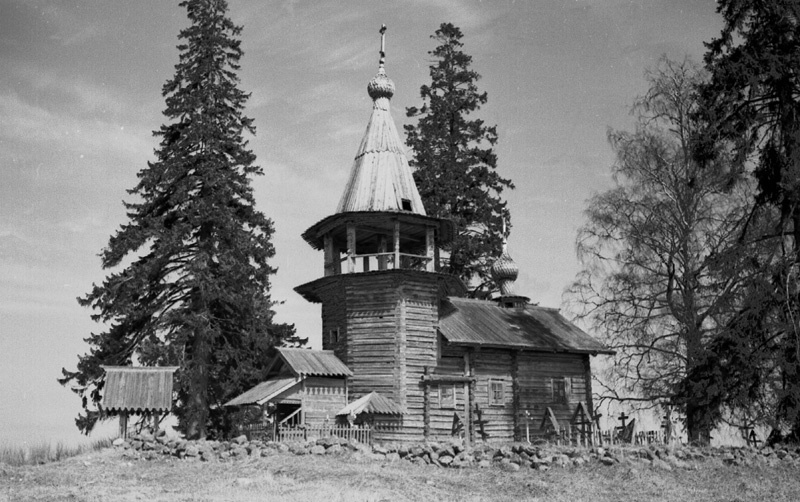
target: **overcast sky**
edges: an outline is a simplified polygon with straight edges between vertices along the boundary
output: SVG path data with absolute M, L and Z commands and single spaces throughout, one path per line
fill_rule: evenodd
M 630 104 L 647 89 L 642 74 L 662 56 L 702 58 L 704 42 L 717 35 L 722 26 L 713 0 L 514 0 L 320 1 L 229 0 L 231 18 L 244 27 L 241 89 L 253 93 L 245 112 L 256 121 L 257 133 L 249 142 L 266 174 L 253 181 L 258 208 L 275 221 L 276 274 L 271 287 L 278 321 L 296 323 L 298 333 L 320 346 L 320 309 L 293 292 L 294 287 L 323 275 L 323 257 L 300 238 L 301 231 L 334 212 L 372 108 L 365 86 L 377 70 L 380 25 L 387 24 L 387 73 L 397 86 L 391 109 L 399 131 L 407 121 L 404 108 L 420 105 L 419 87 L 429 81 L 427 52 L 436 47 L 430 36 L 442 22 L 451 22 L 464 31 L 464 51 L 473 56 L 473 68 L 484 77 L 477 83 L 490 99 L 477 116 L 499 127 L 498 170 L 518 187 L 506 195 L 513 220 L 508 249 L 521 269 L 516 291 L 545 306 L 560 307 L 563 292 L 580 268 L 573 245 L 588 197 L 611 184 L 609 172 L 614 159 L 606 140 L 607 128 L 631 128 Z M 178 59 L 177 34 L 188 22 L 177 1 L 38 0 L 0 0 L 0 371 L 0 444 L 42 440 L 76 442 L 79 437 L 72 421 L 80 408 L 77 396 L 56 384 L 62 367 L 75 368 L 78 354 L 89 349 L 82 339 L 98 328 L 76 301 L 105 276 L 97 256 L 115 230 L 126 221 L 122 201 L 158 145 L 151 132 L 163 124 L 161 87 L 172 75 Z

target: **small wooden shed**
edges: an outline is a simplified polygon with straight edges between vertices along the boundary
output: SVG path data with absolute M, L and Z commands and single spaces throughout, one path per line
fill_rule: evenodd
M 101 405 L 104 412 L 109 413 L 118 413 L 120 418 L 120 437 L 127 437 L 128 415 L 148 415 L 153 418 L 154 429 L 158 429 L 159 415 L 166 414 L 171 410 L 173 399 L 173 375 L 178 366 L 159 367 L 102 366 L 106 374 Z
M 258 406 L 265 410 L 271 404 L 270 413 L 276 424 L 281 422 L 285 425 L 321 425 L 327 420 L 333 419 L 338 411 L 347 404 L 348 395 L 347 378 L 353 375 L 352 371 L 334 355 L 333 351 L 290 348 L 280 348 L 277 355 L 268 366 L 266 380 L 226 403 L 227 407 Z

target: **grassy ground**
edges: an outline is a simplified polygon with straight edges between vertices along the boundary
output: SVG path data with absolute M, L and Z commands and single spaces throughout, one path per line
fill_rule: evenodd
M 60 442 L 54 445 L 50 442 L 44 441 L 28 446 L 15 446 L 0 444 L 0 466 L 4 464 L 10 466 L 37 465 L 52 462 L 56 462 L 85 453 L 89 451 L 95 451 L 110 447 L 113 439 L 101 439 L 88 444 L 70 446 Z
M 403 501 L 605 501 L 794 501 L 800 499 L 800 472 L 797 468 L 735 467 L 707 464 L 696 470 L 657 470 L 642 464 L 626 464 L 558 469 L 542 472 L 525 469 L 515 472 L 506 472 L 496 467 L 459 470 L 424 467 L 403 462 L 391 464 L 355 458 L 314 457 L 279 454 L 268 457 L 210 464 L 166 458 L 150 461 L 125 458 L 120 450 L 106 449 L 43 465 L 6 466 L 0 463 L 0 501 L 200 501 Z

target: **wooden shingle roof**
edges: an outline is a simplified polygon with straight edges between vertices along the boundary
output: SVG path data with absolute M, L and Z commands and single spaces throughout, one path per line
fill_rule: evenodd
M 270 374 L 279 361 L 286 364 L 293 374 L 298 377 L 313 376 L 338 377 L 345 377 L 352 376 L 353 372 L 330 350 L 315 350 L 296 348 L 279 348 L 278 355 L 266 372 Z
M 396 403 L 390 398 L 384 396 L 374 391 L 350 403 L 337 413 L 337 416 L 350 415 L 358 415 L 361 413 L 385 414 L 394 415 L 401 415 L 406 414 L 406 410 Z
M 295 377 L 284 377 L 282 378 L 275 378 L 262 382 L 240 395 L 224 404 L 226 406 L 261 405 L 295 385 L 299 384 Z
M 119 411 L 138 412 L 147 411 L 168 412 L 172 405 L 173 373 L 179 367 L 142 367 L 120 366 L 102 366 L 106 373 L 103 390 L 102 407 L 107 411 Z
M 597 354 L 613 354 L 613 352 L 562 316 L 556 309 L 528 305 L 523 308 L 505 308 L 492 301 L 450 297 L 445 301 L 440 313 L 439 330 L 448 342 L 458 345 L 482 347 L 511 348 L 536 351 Z

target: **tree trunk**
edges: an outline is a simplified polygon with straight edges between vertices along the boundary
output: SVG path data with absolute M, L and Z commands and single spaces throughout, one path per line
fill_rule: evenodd
M 688 385 L 689 393 L 686 397 L 686 426 L 689 443 L 705 446 L 710 443 L 710 432 L 712 427 L 707 406 L 703 405 L 705 388 L 697 385 Z M 702 355 L 702 347 L 701 332 L 699 327 L 686 335 L 687 361 L 687 375 L 695 375 L 695 368 L 700 362 Z
M 207 433 L 208 405 L 207 399 L 208 381 L 208 368 L 209 348 L 205 330 L 196 330 L 192 344 L 191 359 L 187 368 L 189 383 L 189 395 L 188 399 L 185 430 L 187 439 L 204 439 Z

